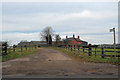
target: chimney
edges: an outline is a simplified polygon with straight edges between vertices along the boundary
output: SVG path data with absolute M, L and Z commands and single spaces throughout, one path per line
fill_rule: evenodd
M 73 33 L 73 38 L 75 38 L 75 35 Z
M 78 38 L 79 40 L 79 36 L 78 34 Z
M 66 40 L 68 37 L 69 36 L 66 36 Z

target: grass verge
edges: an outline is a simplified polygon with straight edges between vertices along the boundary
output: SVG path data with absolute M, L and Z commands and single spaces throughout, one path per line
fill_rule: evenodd
M 17 52 L 13 52 L 6 55 L 4 55 L 0 57 L 1 58 L 0 61 L 1 59 L 3 63 L 4 62 L 12 59 L 18 58 L 32 54 L 37 52 L 38 51 L 40 50 L 36 48 L 37 49 L 33 48 L 35 49 L 28 49 L 27 51 L 25 50 L 22 52 L 21 52 L 17 50 L 15 51 Z
M 65 50 L 64 48 L 50 47 L 49 48 L 53 49 L 58 50 L 68 55 L 68 56 L 72 56 L 71 57 L 78 60 L 82 62 L 88 62 L 101 63 L 108 63 L 118 65 L 120 65 L 119 59 L 117 58 L 101 58 L 101 56 L 97 56 L 91 55 L 93 56 L 88 56 L 88 54 L 80 52 L 78 53 L 79 52 L 74 52 L 76 53 L 69 51 L 71 50 Z

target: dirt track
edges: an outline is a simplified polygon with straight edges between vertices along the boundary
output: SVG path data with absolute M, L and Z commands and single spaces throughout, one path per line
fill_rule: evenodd
M 109 64 L 97 63 L 83 63 L 73 59 L 63 53 L 56 50 L 43 48 L 40 48 L 40 51 L 34 54 L 21 58 L 19 58 L 5 62 L 3 62 L 3 67 L 2 65 L 3 73 L 3 77 L 26 77 L 31 78 L 31 77 L 35 78 L 52 77 L 59 78 L 70 77 L 74 78 L 73 77 L 79 78 L 77 77 L 84 78 L 103 78 L 105 77 L 110 78 L 112 77 L 117 78 L 118 76 L 118 67 L 114 65 Z

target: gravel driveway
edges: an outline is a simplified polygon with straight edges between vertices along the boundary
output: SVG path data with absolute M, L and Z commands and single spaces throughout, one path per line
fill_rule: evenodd
M 110 64 L 100 63 L 83 63 L 76 60 L 70 57 L 63 53 L 56 50 L 45 48 L 40 48 L 40 51 L 34 54 L 20 58 L 15 59 L 5 62 L 2 63 L 3 75 L 3 77 L 21 78 L 25 77 L 26 78 L 47 78 L 45 77 L 52 78 L 118 78 L 118 66 Z

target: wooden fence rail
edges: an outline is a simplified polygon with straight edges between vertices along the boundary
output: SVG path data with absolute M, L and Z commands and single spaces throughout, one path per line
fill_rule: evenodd
M 114 57 L 114 54 L 109 54 L 111 53 L 114 53 L 114 49 L 110 48 L 96 47 L 92 47 L 92 45 L 90 44 L 87 46 L 82 46 L 84 47 L 77 46 L 77 47 L 74 45 L 64 45 L 65 50 L 70 50 L 74 55 L 77 51 L 79 53 L 80 52 L 88 54 L 88 56 L 93 56 L 94 54 L 95 57 L 99 55 L 100 56 L 102 57 L 100 58 L 110 57 Z M 115 52 L 119 54 L 117 55 L 116 56 L 116 57 L 120 57 L 120 51 L 117 51 Z M 120 48 L 116 48 L 119 49 L 120 49 Z M 105 50 L 108 49 L 110 50 Z M 110 53 L 108 54 L 106 53 Z M 93 51 L 93 49 L 94 49 L 94 50 Z M 98 49 L 100 50 L 97 50 Z
M 35 45 L 31 45 L 27 46 L 27 45 L 22 46 L 24 45 L 18 46 L 14 45 L 12 46 L 2 45 L 2 49 L 1 53 L 2 57 L 4 55 L 6 55 L 10 53 L 21 52 L 22 53 L 24 51 L 28 51 L 28 49 L 34 50 L 33 49 L 33 48 L 37 48 L 37 46 Z

